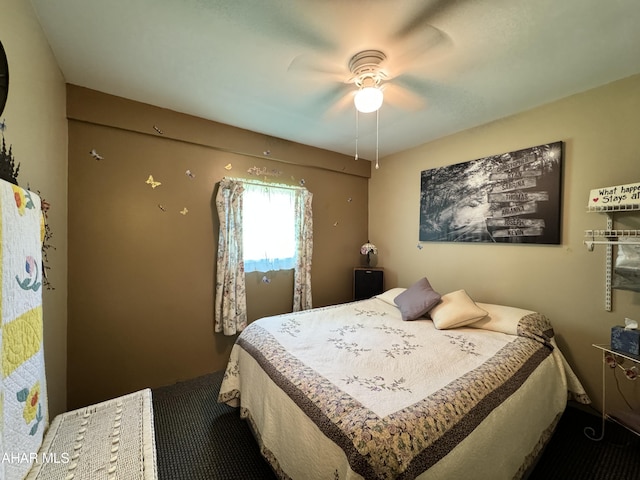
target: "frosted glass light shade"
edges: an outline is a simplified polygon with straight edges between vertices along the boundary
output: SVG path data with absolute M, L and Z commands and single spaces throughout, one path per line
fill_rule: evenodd
M 377 111 L 381 106 L 383 102 L 383 91 L 376 87 L 364 87 L 357 91 L 354 97 L 354 103 L 357 110 L 362 113 L 369 113 Z

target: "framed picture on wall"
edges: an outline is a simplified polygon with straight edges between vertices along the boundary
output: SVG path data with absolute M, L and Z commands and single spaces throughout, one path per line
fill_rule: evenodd
M 420 219 L 419 240 L 427 242 L 474 242 L 497 243 L 561 244 L 561 198 L 563 143 L 559 141 L 452 165 L 421 171 Z

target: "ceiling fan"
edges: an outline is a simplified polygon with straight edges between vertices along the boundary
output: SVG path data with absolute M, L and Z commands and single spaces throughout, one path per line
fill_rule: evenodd
M 388 102 L 409 110 L 422 108 L 425 103 L 425 96 L 428 92 L 428 87 L 417 78 L 405 75 L 407 80 L 412 80 L 404 84 L 402 76 L 394 77 L 389 69 L 389 59 L 383 51 L 376 49 L 368 49 L 357 52 L 350 58 L 347 65 L 349 73 L 340 72 L 311 68 L 299 60 L 291 63 L 290 68 L 313 70 L 317 73 L 328 73 L 335 79 L 342 77 L 342 81 L 334 82 L 322 97 L 320 107 L 330 105 L 330 109 L 335 110 L 344 109 L 352 100 L 356 111 L 355 159 L 358 159 L 359 114 L 376 113 L 376 129 L 375 168 L 379 169 L 378 146 L 379 118 L 379 110 L 386 97 Z M 396 83 L 390 83 L 393 78 Z
M 440 53 L 454 45 L 449 35 L 432 23 L 455 8 L 460 8 L 469 0 L 431 0 L 427 2 L 415 0 L 407 3 L 409 14 L 404 16 L 404 21 L 381 23 L 390 18 L 384 5 L 374 5 L 370 11 L 354 10 L 360 21 L 352 28 L 339 30 L 333 48 L 328 49 L 321 45 L 312 45 L 312 50 L 298 55 L 290 62 L 288 70 L 305 76 L 308 82 L 318 85 L 308 106 L 324 115 L 355 108 L 356 116 L 356 131 L 359 113 L 376 113 L 376 128 L 378 132 L 378 113 L 383 103 L 404 111 L 414 111 L 424 108 L 434 88 L 442 87 L 432 80 L 424 68 L 439 57 Z M 342 60 L 335 62 L 337 55 L 342 56 Z M 377 165 L 377 141 L 376 137 L 376 169 Z M 356 132 L 356 159 L 357 155 L 357 136 Z
M 354 104 L 357 110 L 362 113 L 376 112 L 381 106 L 383 102 L 408 111 L 418 110 L 424 107 L 433 83 L 428 79 L 412 73 L 420 64 L 425 53 L 436 47 L 447 47 L 451 43 L 447 34 L 432 26 L 425 26 L 430 38 L 417 47 L 401 52 L 392 57 L 380 49 L 374 48 L 361 50 L 351 56 L 346 63 L 346 67 L 330 63 L 320 56 L 302 54 L 293 59 L 288 69 L 325 83 L 314 102 L 318 109 L 326 109 L 334 113 Z
M 352 102 L 356 111 L 356 146 L 355 159 L 358 160 L 358 113 L 376 113 L 376 156 L 375 169 L 379 168 L 378 157 L 378 113 L 384 101 L 406 110 L 416 110 L 424 107 L 431 83 L 407 72 L 394 76 L 395 71 L 408 70 L 415 57 L 410 54 L 406 54 L 394 64 L 381 49 L 364 49 L 352 55 L 347 63 L 347 72 L 342 69 L 329 69 L 314 65 L 304 56 L 298 57 L 291 63 L 289 69 L 293 69 L 312 72 L 317 76 L 331 75 L 332 83 L 326 91 L 319 99 L 321 108 L 330 105 L 330 110 L 334 111 L 343 109 Z M 439 42 L 447 43 L 448 37 L 436 28 Z M 422 50 L 431 47 L 422 45 Z
M 375 4 L 363 11 L 359 5 L 345 0 L 342 14 L 348 18 L 355 18 L 346 12 L 357 14 L 358 21 L 349 28 L 333 29 L 334 37 L 326 36 L 326 42 L 310 43 L 307 51 L 297 56 L 290 62 L 288 70 L 304 75 L 308 80 L 323 83 L 313 101 L 313 105 L 318 111 L 327 110 L 333 112 L 344 109 L 356 98 L 358 111 L 364 113 L 377 111 L 383 102 L 405 110 L 417 110 L 424 107 L 434 86 L 423 68 L 438 58 L 439 54 L 454 45 L 450 36 L 434 24 L 456 10 L 464 7 L 470 0 L 407 0 L 398 22 L 394 22 L 394 16 L 385 4 Z M 368 95 L 376 101 L 368 106 L 361 106 L 360 100 Z M 347 10 L 349 5 L 355 10 Z M 332 42 L 334 47 L 327 47 Z

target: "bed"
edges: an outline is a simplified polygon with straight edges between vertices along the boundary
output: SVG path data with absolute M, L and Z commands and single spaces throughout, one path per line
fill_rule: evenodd
M 524 477 L 547 443 L 570 397 L 586 404 L 590 400 L 558 348 L 548 319 L 539 313 L 511 307 L 473 302 L 462 289 L 470 308 L 482 312 L 465 325 L 449 324 L 456 328 L 436 328 L 436 321 L 424 316 L 408 322 L 394 300 L 406 289 L 393 289 L 368 300 L 263 318 L 250 324 L 238 338 L 232 350 L 218 400 L 240 409 L 240 415 L 249 422 L 264 456 L 280 479 L 436 479 L 469 478 L 511 479 Z

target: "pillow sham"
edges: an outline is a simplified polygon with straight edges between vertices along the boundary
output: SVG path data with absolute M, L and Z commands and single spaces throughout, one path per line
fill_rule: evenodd
M 427 279 L 423 277 L 402 293 L 397 296 L 394 301 L 401 311 L 402 319 L 406 321 L 414 320 L 421 317 L 439 303 L 441 298 L 440 294 L 434 291 Z
M 441 302 L 429 311 L 429 313 L 437 329 L 451 329 L 467 325 L 479 320 L 487 315 L 487 312 L 478 306 L 469 296 L 465 290 L 459 290 L 446 294 L 441 297 Z
M 487 316 L 467 325 L 468 327 L 484 329 L 514 335 L 518 335 L 518 326 L 521 319 L 526 316 L 536 312 L 515 307 L 483 303 L 477 302 L 476 304 L 482 309 L 487 311 Z
M 398 306 L 394 303 L 394 299 L 400 294 L 407 290 L 406 288 L 397 287 L 388 290 L 380 294 L 374 296 L 374 298 L 377 298 L 393 306 L 397 307 Z

